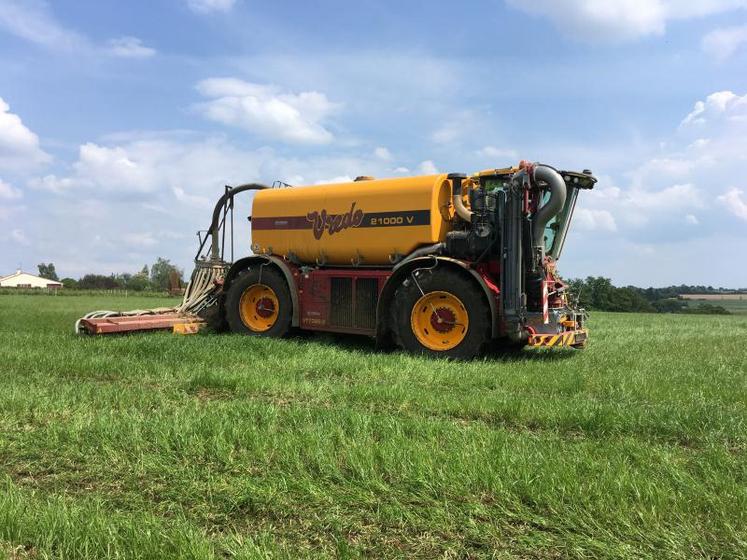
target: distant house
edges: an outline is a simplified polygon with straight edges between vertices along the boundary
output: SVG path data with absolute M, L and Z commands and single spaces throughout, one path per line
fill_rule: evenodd
M 6 276 L 0 277 L 0 287 L 17 288 L 42 288 L 53 289 L 53 290 L 62 288 L 62 283 L 44 278 L 24 272 L 19 269 L 13 274 Z

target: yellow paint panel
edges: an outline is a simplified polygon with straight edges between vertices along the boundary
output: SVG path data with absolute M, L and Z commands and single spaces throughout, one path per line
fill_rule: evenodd
M 445 175 L 426 176 L 376 180 L 267 190 L 258 192 L 254 199 L 252 217 L 252 245 L 255 252 L 286 256 L 291 253 L 303 262 L 312 263 L 318 260 L 331 264 L 346 265 L 359 261 L 363 264 L 390 264 L 390 254 L 406 255 L 418 247 L 443 241 L 451 226 L 449 219 L 454 215 L 450 205 L 451 186 Z M 315 236 L 313 213 L 320 215 L 323 210 L 328 215 L 349 215 L 338 227 L 326 228 Z
M 172 330 L 173 333 L 183 335 L 194 334 L 198 333 L 201 328 L 205 326 L 205 323 L 201 321 L 191 321 L 189 322 L 181 323 L 177 323 L 173 325 Z

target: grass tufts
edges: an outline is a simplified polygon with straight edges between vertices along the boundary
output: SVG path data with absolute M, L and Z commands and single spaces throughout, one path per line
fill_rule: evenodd
M 747 370 L 747 316 L 676 316 L 597 313 L 591 317 L 592 340 L 587 351 L 525 351 L 463 363 L 424 359 L 395 352 L 378 353 L 368 339 L 324 335 L 277 340 L 210 334 L 187 337 L 161 333 L 95 338 L 74 336 L 72 321 L 89 309 L 158 306 L 158 300 L 85 296 L 67 298 L 2 296 L 0 306 L 0 554 L 12 558 L 407 558 L 741 558 L 747 548 Z

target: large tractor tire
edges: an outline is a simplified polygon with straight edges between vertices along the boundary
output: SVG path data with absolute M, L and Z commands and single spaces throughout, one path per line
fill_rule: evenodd
M 488 304 L 482 291 L 476 283 L 453 270 L 441 269 L 432 271 L 425 271 L 414 277 L 410 277 L 396 290 L 393 322 L 395 338 L 400 347 L 411 353 L 456 359 L 470 359 L 481 354 L 490 339 L 490 313 Z
M 291 326 L 292 304 L 288 286 L 284 277 L 276 270 L 268 266 L 261 267 L 257 266 L 242 272 L 231 284 L 225 302 L 225 316 L 232 332 L 258 336 L 281 337 L 287 334 Z

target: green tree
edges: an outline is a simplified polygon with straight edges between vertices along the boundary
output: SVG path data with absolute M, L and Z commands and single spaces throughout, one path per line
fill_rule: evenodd
M 169 286 L 169 277 L 172 271 L 176 273 L 181 282 L 183 275 L 183 271 L 174 265 L 167 259 L 159 257 L 155 263 L 151 266 L 150 275 L 152 287 L 157 290 L 167 290 Z
M 697 314 L 731 315 L 731 312 L 722 306 L 708 303 L 700 303 L 695 307 L 691 307 L 687 306 L 683 309 L 682 313 Z
M 74 289 L 78 287 L 78 280 L 68 277 L 61 279 L 62 284 L 65 289 Z
M 87 274 L 78 281 L 78 287 L 82 289 L 102 289 L 109 290 L 122 288 L 122 286 L 113 274 L 109 276 L 97 274 Z
M 588 292 L 589 302 L 590 309 L 605 310 L 609 310 L 612 306 L 611 298 L 614 288 L 610 279 L 601 277 L 588 277 L 585 282 L 586 288 Z
M 56 272 L 54 263 L 48 263 L 50 264 L 41 263 L 37 265 L 39 274 L 43 278 L 55 281 L 59 281 L 59 279 Z
M 632 312 L 655 312 L 654 307 L 638 292 L 636 288 L 630 287 L 617 288 L 613 286 L 609 293 L 609 306 L 607 309 L 611 311 Z
M 148 277 L 138 273 L 129 279 L 126 285 L 127 289 L 139 292 L 149 289 L 150 281 Z

